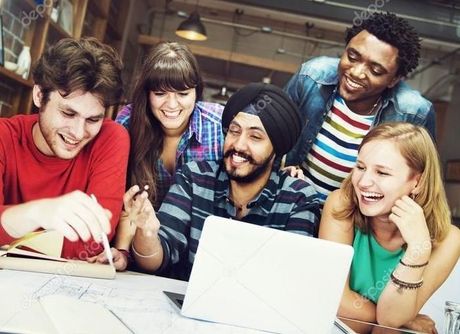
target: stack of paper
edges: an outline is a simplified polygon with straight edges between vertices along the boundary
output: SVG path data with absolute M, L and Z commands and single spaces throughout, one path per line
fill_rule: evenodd
M 6 250 L 0 252 L 0 268 L 6 269 L 28 271 L 57 274 L 62 275 L 78 276 L 100 278 L 113 279 L 116 273 L 114 267 L 107 264 L 91 263 L 84 261 L 64 259 L 60 257 L 63 241 L 62 235 L 55 231 L 41 231 L 31 233 L 17 241 Z

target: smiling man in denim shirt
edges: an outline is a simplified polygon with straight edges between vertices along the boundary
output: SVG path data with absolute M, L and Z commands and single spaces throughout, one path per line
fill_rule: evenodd
M 341 58 L 319 57 L 305 62 L 284 88 L 299 107 L 303 118 L 304 126 L 298 142 L 286 157 L 286 166 L 299 166 L 310 183 L 314 185 L 323 203 L 329 193 L 339 187 L 344 178 L 348 175 L 355 163 L 357 155 L 357 149 L 363 137 L 372 127 L 384 122 L 403 121 L 425 126 L 434 138 L 435 116 L 432 104 L 401 80 L 417 67 L 420 55 L 420 40 L 416 31 L 404 20 L 390 13 L 375 13 L 359 25 L 355 25 L 348 30 L 346 36 L 347 46 Z

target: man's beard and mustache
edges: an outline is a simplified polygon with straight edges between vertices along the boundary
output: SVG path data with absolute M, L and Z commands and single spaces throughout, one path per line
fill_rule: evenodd
M 264 160 L 260 162 L 256 162 L 251 156 L 241 152 L 239 152 L 233 149 L 231 149 L 224 153 L 224 160 L 229 158 L 236 153 L 240 157 L 246 159 L 248 164 L 253 165 L 255 168 L 246 175 L 240 175 L 242 176 L 236 174 L 236 169 L 229 169 L 225 166 L 226 171 L 230 179 L 235 181 L 239 183 L 250 183 L 256 180 L 265 172 L 272 167 L 271 165 L 271 161 L 275 153 L 273 152 Z

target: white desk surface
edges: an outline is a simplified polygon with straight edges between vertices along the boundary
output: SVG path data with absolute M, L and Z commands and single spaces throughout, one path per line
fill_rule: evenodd
M 118 273 L 114 280 L 84 278 L 7 270 L 0 270 L 0 332 L 4 331 L 36 334 L 41 333 L 51 334 L 56 332 L 39 302 L 38 298 L 53 294 L 67 295 L 85 301 L 91 301 L 101 304 L 112 311 L 135 333 L 229 333 L 233 334 L 246 333 L 263 333 L 254 330 L 189 319 L 180 315 L 177 309 L 162 292 L 164 290 L 179 293 L 185 293 L 186 287 L 186 282 L 149 275 L 141 275 L 125 273 Z
M 210 333 L 214 334 L 265 333 L 259 331 L 226 325 L 194 320 L 181 316 L 175 306 L 163 293 L 164 290 L 179 293 L 185 293 L 187 282 L 169 279 L 155 276 L 132 273 L 117 273 L 115 280 L 95 279 L 6 270 L 0 270 L 0 332 L 32 333 L 36 334 L 41 333 L 52 334 L 56 332 L 37 299 L 49 295 L 58 294 L 73 297 L 77 299 L 99 303 L 112 311 L 135 333 L 175 333 Z M 458 301 L 460 296 L 456 294 L 459 289 L 458 279 L 460 272 L 460 265 L 457 265 L 457 272 L 449 277 L 449 299 Z M 453 295 L 452 285 L 456 286 Z M 437 307 L 436 311 L 443 312 Z M 429 305 L 424 309 L 430 309 Z

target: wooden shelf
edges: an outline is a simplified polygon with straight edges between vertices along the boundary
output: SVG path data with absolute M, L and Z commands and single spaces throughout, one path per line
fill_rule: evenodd
M 36 62 L 44 51 L 47 45 L 53 44 L 63 38 L 73 37 L 79 39 L 82 35 L 96 37 L 102 41 L 107 40 L 113 47 L 119 47 L 121 43 L 127 12 L 132 0 L 70 0 L 73 7 L 72 33 L 68 32 L 59 24 L 50 19 L 51 7 L 47 7 L 45 12 L 31 22 L 24 31 L 24 35 L 20 37 L 25 45 L 30 46 L 32 63 Z M 5 86 L 8 91 L 4 102 L 11 106 L 11 115 L 18 113 L 31 113 L 33 109 L 32 89 L 34 84 L 30 76 L 30 80 L 25 80 L 20 76 L 0 66 L 0 82 L 6 82 Z M 10 5 L 8 15 L 14 16 L 10 20 L 21 19 L 21 17 L 37 10 L 37 4 L 35 0 L 0 0 L 4 4 Z M 84 32 L 85 20 L 89 30 Z M 50 3 L 45 0 L 45 4 Z
M 113 39 L 117 39 L 121 40 L 122 38 L 122 34 L 112 21 L 108 21 L 107 29 L 108 29 L 107 33 L 110 34 L 111 38 Z
M 90 9 L 95 15 L 100 17 L 104 19 L 108 19 L 110 4 L 110 2 L 106 0 L 98 0 L 96 1 L 92 0 L 94 1 L 89 1 L 88 5 Z
M 49 22 L 50 26 L 61 38 L 65 38 L 72 37 L 67 31 L 62 28 L 59 24 L 54 22 L 55 21 L 50 20 Z
M 0 77 L 5 77 L 14 82 L 23 86 L 27 87 L 32 88 L 34 84 L 33 83 L 31 79 L 27 80 L 24 79 L 19 75 L 1 66 L 0 67 Z M 30 78 L 31 74 L 29 74 Z

